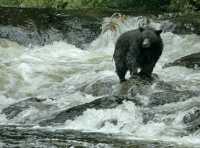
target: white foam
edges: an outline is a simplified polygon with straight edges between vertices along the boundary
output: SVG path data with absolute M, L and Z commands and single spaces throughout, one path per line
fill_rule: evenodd
M 83 113 L 83 115 L 78 117 L 74 120 L 72 121 L 67 120 L 65 124 L 65 128 L 73 129 L 77 129 L 92 130 L 100 132 L 117 133 L 121 132 L 130 133 L 130 131 L 135 131 L 142 122 L 141 116 L 137 108 L 133 103 L 129 102 L 124 102 L 124 103 L 116 108 L 112 109 L 97 110 L 93 109 L 89 109 Z

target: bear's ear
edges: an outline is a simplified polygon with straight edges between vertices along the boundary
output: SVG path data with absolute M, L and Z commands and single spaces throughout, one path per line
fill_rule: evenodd
M 155 31 L 157 35 L 160 35 L 162 32 L 161 28 L 160 30 L 157 30 Z
M 143 32 L 144 30 L 144 28 L 140 26 L 139 29 L 140 32 Z

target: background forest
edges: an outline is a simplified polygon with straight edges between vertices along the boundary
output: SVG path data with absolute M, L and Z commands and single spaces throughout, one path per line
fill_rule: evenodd
M 200 10 L 200 1 L 198 0 L 138 0 L 89 0 L 0 0 L 0 5 L 2 6 L 17 7 L 31 7 L 54 8 L 61 9 L 88 8 L 104 8 L 125 9 L 140 9 L 147 10 L 145 9 L 152 10 L 157 10 L 176 11 L 189 12 L 196 11 Z

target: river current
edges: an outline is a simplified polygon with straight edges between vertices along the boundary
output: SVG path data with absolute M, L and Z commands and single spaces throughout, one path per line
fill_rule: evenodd
M 0 40 L 0 108 L 0 112 L 10 105 L 31 97 L 44 98 L 50 98 L 45 101 L 45 105 L 41 105 L 39 108 L 32 107 L 25 110 L 12 119 L 8 119 L 4 114 L 0 114 L 0 125 L 34 125 L 33 128 L 40 128 L 37 124 L 40 120 L 50 116 L 64 109 L 90 102 L 102 96 L 92 94 L 90 87 L 99 81 L 112 83 L 112 90 L 115 90 L 120 84 L 117 76 L 115 72 L 114 62 L 112 58 L 115 42 L 118 36 L 122 33 L 129 30 L 137 28 L 138 24 L 138 17 L 128 17 L 124 22 L 120 22 L 117 31 L 108 30 L 99 35 L 93 42 L 85 46 L 84 50 L 76 47 L 76 46 L 63 41 L 57 41 L 44 46 L 25 47 L 14 42 L 3 39 Z M 200 147 L 200 131 L 192 132 L 189 134 L 185 134 L 185 126 L 182 122 L 183 117 L 190 112 L 194 112 L 200 104 L 200 97 L 193 97 L 185 101 L 171 103 L 153 108 L 162 112 L 171 112 L 168 114 L 157 114 L 156 121 L 155 119 L 144 124 L 141 113 L 142 107 L 135 105 L 133 102 L 125 101 L 117 107 L 112 109 L 88 109 L 82 115 L 77 117 L 73 120 L 67 120 L 64 124 L 46 128 L 50 130 L 57 129 L 70 129 L 90 132 L 111 133 L 118 134 L 121 139 L 133 139 L 152 140 L 172 142 L 178 144 L 182 144 L 191 147 Z M 161 36 L 164 42 L 164 51 L 154 70 L 161 80 L 175 85 L 178 84 L 181 90 L 200 90 L 200 74 L 199 70 L 188 69 L 184 67 L 176 66 L 163 69 L 163 65 L 183 56 L 200 51 L 200 37 L 194 34 L 186 35 L 179 35 L 168 32 L 163 32 Z M 158 28 L 160 26 L 160 22 L 151 21 L 151 25 Z M 148 102 L 148 97 L 140 95 L 141 99 Z M 117 125 L 112 122 L 105 122 L 103 121 L 117 120 Z M 157 91 L 152 84 L 152 91 Z M 51 109 L 47 106 L 53 106 Z M 81 90 L 86 87 L 85 91 Z

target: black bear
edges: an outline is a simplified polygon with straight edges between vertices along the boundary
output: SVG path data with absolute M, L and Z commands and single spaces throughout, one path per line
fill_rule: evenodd
M 141 76 L 150 77 L 154 67 L 159 58 L 162 53 L 163 47 L 163 43 L 162 39 L 160 35 L 162 31 L 163 30 L 156 30 L 150 27 L 140 27 L 140 28 L 123 33 L 118 39 L 115 46 L 115 49 L 113 57 L 115 62 L 116 72 L 121 82 L 125 81 L 125 76 L 127 71 L 129 70 L 131 76 L 138 74 Z

